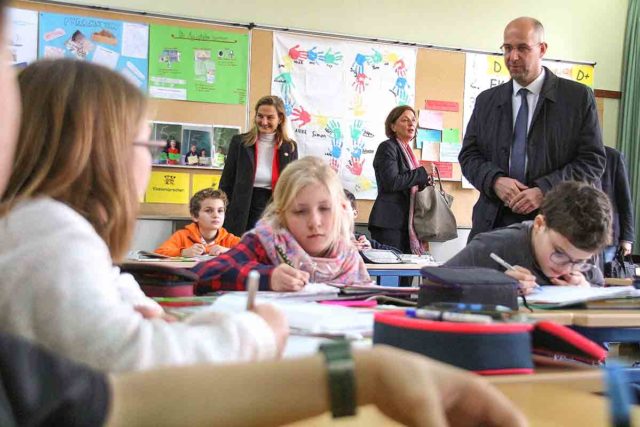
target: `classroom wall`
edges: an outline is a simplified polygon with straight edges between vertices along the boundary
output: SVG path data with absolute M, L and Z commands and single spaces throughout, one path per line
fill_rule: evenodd
M 539 0 L 532 2 L 521 0 L 407 0 L 403 2 L 363 0 L 310 2 L 295 0 L 270 1 L 248 0 L 233 2 L 218 0 L 106 0 L 68 0 L 69 3 L 107 7 L 244 23 L 252 22 L 259 24 L 335 33 L 409 41 L 461 48 L 497 51 L 502 39 L 502 30 L 507 22 L 516 16 L 529 15 L 540 19 L 545 26 L 549 46 L 548 57 L 597 62 L 595 88 L 619 91 L 621 86 L 622 53 L 628 0 Z M 617 126 L 619 101 L 606 99 L 603 130 L 605 145 L 617 146 Z

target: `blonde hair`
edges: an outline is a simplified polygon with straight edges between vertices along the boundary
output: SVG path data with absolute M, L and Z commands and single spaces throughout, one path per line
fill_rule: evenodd
M 131 164 L 133 143 L 146 112 L 146 99 L 140 91 L 118 74 L 106 68 L 86 62 L 71 60 L 46 60 L 33 63 L 20 73 L 19 78 L 23 110 L 22 122 L 13 170 L 3 200 L 2 208 L 4 212 L 22 200 L 45 195 L 68 205 L 89 221 L 107 245 L 114 260 L 120 261 L 128 249 L 135 225 L 138 203 L 138 197 Z
M 272 201 L 267 207 L 262 218 L 270 222 L 275 227 L 287 228 L 285 213 L 291 206 L 296 196 L 305 188 L 309 186 L 324 185 L 329 192 L 334 219 L 333 228 L 330 232 L 331 236 L 331 247 L 335 246 L 338 241 L 343 240 L 349 243 L 351 236 L 351 231 L 353 220 L 344 208 L 348 202 L 344 194 L 342 185 L 337 175 L 331 167 L 318 157 L 308 156 L 288 164 L 280 176 L 275 188 Z
M 242 141 L 245 146 L 250 146 L 254 145 L 259 135 L 259 129 L 255 122 L 255 116 L 257 115 L 259 107 L 266 105 L 274 107 L 280 120 L 276 130 L 276 145 L 278 149 L 284 142 L 292 144 L 294 151 L 295 149 L 295 141 L 289 137 L 286 124 L 287 120 L 284 103 L 280 97 L 272 95 L 261 97 L 256 103 L 254 111 L 255 111 L 253 125 L 250 131 L 244 134 Z

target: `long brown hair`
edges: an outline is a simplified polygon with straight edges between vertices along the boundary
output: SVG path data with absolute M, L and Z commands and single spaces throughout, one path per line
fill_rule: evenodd
M 132 167 L 132 145 L 146 112 L 146 99 L 140 91 L 118 74 L 106 68 L 81 61 L 67 60 L 47 60 L 36 62 L 24 69 L 19 76 L 23 113 L 13 170 L 3 199 L 2 210 L 6 211 L 21 200 L 41 196 L 47 196 L 66 204 L 88 220 L 106 243 L 114 260 L 120 261 L 128 249 L 135 225 L 138 202 Z
M 253 125 L 250 131 L 244 134 L 242 141 L 245 146 L 252 146 L 257 140 L 259 133 L 258 127 L 255 123 L 255 117 L 257 114 L 259 107 L 266 105 L 272 106 L 275 108 L 280 121 L 276 130 L 276 145 L 278 149 L 285 142 L 292 144 L 292 145 L 295 150 L 295 142 L 289 137 L 286 124 L 287 120 L 284 103 L 280 97 L 271 95 L 261 97 L 256 104 L 254 111 L 255 112 Z

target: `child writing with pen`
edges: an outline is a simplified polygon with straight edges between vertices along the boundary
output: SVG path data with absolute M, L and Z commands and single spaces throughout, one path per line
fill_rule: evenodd
M 240 238 L 228 232 L 223 226 L 228 200 L 224 191 L 207 188 L 196 192 L 190 200 L 190 212 L 193 223 L 174 233 L 171 237 L 154 251 L 160 255 L 192 257 L 202 255 L 212 255 L 216 256 L 227 251 L 231 247 L 235 246 L 240 240 Z
M 310 156 L 291 163 L 283 172 L 274 191 L 273 200 L 254 229 L 246 233 L 238 245 L 214 259 L 197 265 L 193 269 L 200 277 L 197 292 L 210 292 L 218 290 L 244 290 L 247 274 L 254 268 L 260 273 L 260 290 L 298 291 L 309 281 L 351 283 L 369 282 L 370 278 L 356 247 L 351 240 L 352 219 L 346 209 L 347 201 L 337 175 L 322 159 Z
M 566 181 L 557 185 L 545 195 L 540 211 L 533 221 L 527 221 L 499 229 L 479 234 L 461 251 L 444 264 L 447 266 L 476 266 L 504 270 L 506 274 L 520 281 L 522 291 L 527 295 L 538 285 L 579 286 L 598 285 L 604 282 L 602 272 L 591 262 L 591 258 L 606 245 L 611 235 L 612 213 L 610 202 L 605 194 L 587 184 L 574 181 Z M 496 261 L 496 257 L 505 262 Z

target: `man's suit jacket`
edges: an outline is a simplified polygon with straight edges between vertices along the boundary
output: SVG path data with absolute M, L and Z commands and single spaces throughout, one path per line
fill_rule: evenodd
M 224 227 L 233 234 L 241 236 L 246 230 L 250 209 L 255 175 L 255 145 L 249 146 L 244 145 L 242 141 L 245 134 L 232 136 L 219 186 L 227 195 L 229 199 L 229 203 L 226 213 Z M 278 155 L 279 172 L 298 157 L 298 151 L 294 144 L 285 142 L 277 151 Z
M 606 153 L 606 167 L 601 181 L 602 185 L 602 189 L 608 196 L 612 204 L 613 212 L 613 228 L 612 245 L 618 246 L 620 240 L 632 242 L 635 240 L 634 227 L 634 218 L 633 205 L 630 191 L 630 187 L 623 154 L 616 150 L 610 147 L 605 147 Z
M 528 135 L 526 185 L 540 188 L 544 194 L 557 183 L 568 180 L 575 180 L 598 184 L 605 167 L 605 155 L 593 92 L 585 85 L 558 77 L 546 68 L 546 76 L 535 108 Z M 477 98 L 472 116 L 468 124 L 459 158 L 463 174 L 480 192 L 480 197 L 473 209 L 472 228 L 469 238 L 480 232 L 491 230 L 503 207 L 503 203 L 494 192 L 493 186 L 497 178 L 508 175 L 510 152 L 513 139 L 513 116 L 512 105 L 513 83 L 510 81 L 481 93 Z
M 376 152 L 373 163 L 378 190 L 378 194 L 369 217 L 369 227 L 375 227 L 389 229 L 408 230 L 410 195 L 410 188 L 417 184 L 421 190 L 427 185 L 429 177 L 424 168 L 411 169 L 396 139 L 390 139 L 381 143 Z

